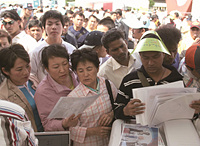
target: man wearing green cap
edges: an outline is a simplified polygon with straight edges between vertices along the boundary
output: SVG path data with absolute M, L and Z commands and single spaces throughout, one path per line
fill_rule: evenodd
M 151 86 L 165 84 L 177 81 L 182 80 L 182 77 L 177 71 L 174 67 L 168 66 L 163 65 L 163 60 L 166 54 L 170 55 L 170 54 L 166 47 L 159 36 L 155 31 L 148 31 L 142 36 L 135 50 L 135 52 L 139 52 L 141 59 L 142 63 L 142 67 L 124 77 L 120 86 L 118 94 L 115 103 L 117 106 L 114 111 L 115 117 L 119 119 L 129 119 L 138 114 L 142 114 L 143 113 L 145 108 L 143 103 L 138 99 L 133 99 L 132 90 L 134 88 L 138 88 L 147 86 Z

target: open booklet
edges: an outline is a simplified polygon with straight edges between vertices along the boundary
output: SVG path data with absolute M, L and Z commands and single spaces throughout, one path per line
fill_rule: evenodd
M 66 118 L 72 115 L 73 114 L 77 115 L 76 116 L 81 113 L 88 107 L 98 98 L 100 94 L 96 95 L 88 97 L 61 97 L 58 101 L 49 115 L 48 118 Z
M 196 88 L 184 88 L 182 81 L 178 81 L 178 82 L 171 83 L 163 85 L 153 86 L 134 89 L 133 90 L 133 98 L 140 99 L 144 104 L 145 102 L 145 110 L 143 114 L 137 115 L 136 116 L 136 122 L 141 124 L 144 125 L 150 125 L 148 126 L 156 125 L 168 120 L 184 118 L 191 119 L 194 113 L 194 109 L 190 108 L 189 105 L 193 100 L 197 100 L 200 99 L 200 93 L 196 93 Z
M 143 145 L 148 146 L 158 146 L 158 128 L 154 127 L 143 126 L 138 124 L 126 124 L 124 123 L 121 137 L 120 146 L 130 146 L 134 145 L 143 146 Z

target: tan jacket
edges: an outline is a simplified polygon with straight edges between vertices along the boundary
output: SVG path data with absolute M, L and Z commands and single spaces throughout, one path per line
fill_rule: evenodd
M 37 129 L 35 122 L 34 117 L 31 106 L 26 98 L 19 88 L 8 79 L 6 77 L 0 87 L 0 99 L 9 101 L 17 104 L 22 107 L 25 111 L 28 117 L 31 122 L 33 128 L 36 133 Z

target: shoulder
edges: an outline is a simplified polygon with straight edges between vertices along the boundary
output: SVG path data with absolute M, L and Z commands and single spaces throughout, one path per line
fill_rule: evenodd
M 71 44 L 63 40 L 62 44 L 67 48 L 69 54 L 72 54 L 73 51 L 77 49 Z

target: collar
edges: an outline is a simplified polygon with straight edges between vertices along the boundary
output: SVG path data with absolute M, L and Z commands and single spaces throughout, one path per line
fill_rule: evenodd
M 22 31 L 12 39 L 16 39 L 24 37 L 26 35 L 25 31 Z
M 91 90 L 83 84 L 80 82 L 79 85 L 79 89 L 81 89 L 83 93 L 84 96 L 88 96 L 89 93 L 98 94 L 97 92 Z M 102 81 L 104 81 L 102 77 L 98 77 L 99 79 L 99 84 L 100 92 L 98 93 L 104 92 L 100 89 L 102 88 L 101 85 L 106 84 Z
M 65 86 L 58 83 L 48 74 L 47 75 L 47 79 L 49 82 L 51 86 L 53 86 L 57 94 L 58 93 L 63 92 L 63 91 L 70 90 L 71 92 L 71 89 Z M 76 80 L 76 78 L 73 72 L 70 70 L 70 74 L 72 78 L 72 80 L 74 87 L 76 87 L 78 83 L 79 82 L 74 80 Z
M 112 59 L 110 61 L 112 62 L 112 66 L 113 70 L 116 70 L 122 67 L 124 67 L 124 66 L 120 64 L 112 57 L 109 57 Z M 129 59 L 128 68 L 134 65 L 134 63 L 136 60 L 133 56 L 129 54 L 130 58 Z
M 100 89 L 99 78 L 97 76 L 97 87 L 98 88 L 94 89 L 86 85 L 84 85 L 92 91 L 96 92 L 98 95 L 100 93 Z

